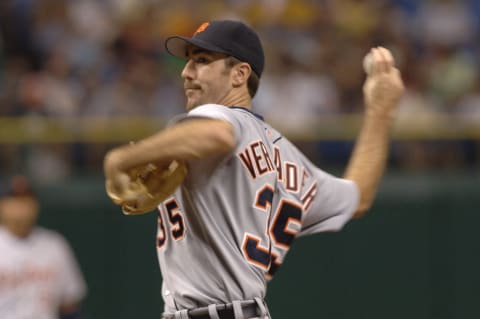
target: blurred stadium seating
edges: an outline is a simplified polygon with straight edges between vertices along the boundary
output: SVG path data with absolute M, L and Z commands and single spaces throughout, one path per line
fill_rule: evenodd
M 162 41 L 170 34 L 189 34 L 199 23 L 209 19 L 238 18 L 250 23 L 260 32 L 266 48 L 267 64 L 260 91 L 254 102 L 256 110 L 304 149 L 316 161 L 324 165 L 342 165 L 348 157 L 355 131 L 362 108 L 362 83 L 364 79 L 361 60 L 371 46 L 382 45 L 393 50 L 407 86 L 407 91 L 399 109 L 391 160 L 391 166 L 406 169 L 479 167 L 480 101 L 479 54 L 480 6 L 477 1 L 416 1 L 410 0 L 354 1 L 312 0 L 252 1 L 133 1 L 107 0 L 103 1 L 5 0 L 0 3 L 0 162 L 3 174 L 18 170 L 27 171 L 32 175 L 45 175 L 45 167 L 64 167 L 51 173 L 52 181 L 79 172 L 99 172 L 104 152 L 113 144 L 140 138 L 161 128 L 171 116 L 182 112 L 184 103 L 179 74 L 183 63 L 165 54 Z

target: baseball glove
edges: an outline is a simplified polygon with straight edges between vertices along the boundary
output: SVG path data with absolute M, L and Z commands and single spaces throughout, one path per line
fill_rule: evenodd
M 132 169 L 127 173 L 121 173 L 117 176 L 115 185 L 111 180 L 106 179 L 106 190 L 107 194 L 114 203 L 122 207 L 123 213 L 127 215 L 135 215 L 144 214 L 155 210 L 158 205 L 175 191 L 182 183 L 188 171 L 185 163 L 173 161 L 167 167 L 161 167 L 154 164 L 149 164 Z

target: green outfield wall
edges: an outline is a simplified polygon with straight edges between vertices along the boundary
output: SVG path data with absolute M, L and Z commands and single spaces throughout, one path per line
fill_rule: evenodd
M 339 233 L 328 233 L 297 239 L 285 263 L 269 286 L 267 299 L 274 319 L 290 318 L 367 319 L 415 319 L 480 318 L 480 230 L 480 173 L 470 172 L 440 172 L 425 173 L 389 172 L 385 178 L 373 208 L 364 219 L 352 221 Z M 39 191 L 42 200 L 40 224 L 59 231 L 69 240 L 76 254 L 88 283 L 89 291 L 84 307 L 88 319 L 103 319 L 160 318 L 162 304 L 160 292 L 161 278 L 156 258 L 155 246 L 156 214 L 131 217 L 124 216 L 106 197 L 101 176 L 79 176 L 61 183 L 42 187 Z

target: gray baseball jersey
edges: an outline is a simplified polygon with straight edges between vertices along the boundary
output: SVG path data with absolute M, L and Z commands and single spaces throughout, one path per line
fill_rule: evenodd
M 189 174 L 181 187 L 169 198 L 159 205 L 157 247 L 163 282 L 162 292 L 167 314 L 182 309 L 199 307 L 211 304 L 265 297 L 266 284 L 285 257 L 295 237 L 319 232 L 339 230 L 351 217 L 358 204 L 358 190 L 353 182 L 331 176 L 316 167 L 290 142 L 248 109 L 208 104 L 196 108 L 174 119 L 174 123 L 200 117 L 221 119 L 230 122 L 235 130 L 236 144 L 235 151 L 226 156 L 189 162 Z

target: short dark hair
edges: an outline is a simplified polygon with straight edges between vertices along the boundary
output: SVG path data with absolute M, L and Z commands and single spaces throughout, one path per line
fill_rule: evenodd
M 28 178 L 23 175 L 14 175 L 7 184 L 0 188 L 0 198 L 24 197 L 28 197 L 35 198 L 37 197 Z
M 247 86 L 250 97 L 253 98 L 256 94 L 258 90 L 260 79 L 258 75 L 254 72 L 252 71 L 247 81 Z M 236 65 L 242 62 L 238 59 L 232 56 L 228 56 L 225 60 L 224 59 L 226 67 L 231 68 Z

